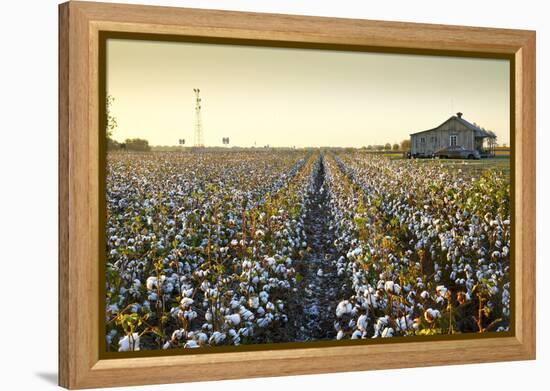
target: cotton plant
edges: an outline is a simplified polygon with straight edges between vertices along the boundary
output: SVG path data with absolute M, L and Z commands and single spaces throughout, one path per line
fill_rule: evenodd
M 316 155 L 291 151 L 283 154 L 245 153 L 213 154 L 209 156 L 162 154 L 140 154 L 139 159 L 129 154 L 116 153 L 108 155 L 107 286 L 106 308 L 108 322 L 123 313 L 145 319 L 135 327 L 140 333 L 139 343 L 142 349 L 194 348 L 203 346 L 260 342 L 263 338 L 278 339 L 288 323 L 290 306 L 286 305 L 296 286 L 295 261 L 304 255 L 303 209 L 307 196 L 307 186 Z M 127 336 L 120 324 L 110 321 L 107 328 L 108 349 L 117 349 L 117 335 Z
M 339 234 L 335 242 L 345 254 L 336 261 L 339 276 L 348 276 L 352 292 L 341 293 L 359 308 L 364 301 L 364 292 L 369 292 L 368 308 L 371 312 L 361 313 L 358 309 L 358 317 L 370 316 L 375 327 L 366 333 L 357 327 L 357 322 L 347 322 L 348 332 L 343 331 L 342 321 L 336 323 L 339 338 L 351 338 L 422 334 L 506 330 L 509 314 L 509 197 L 509 182 L 502 174 L 488 171 L 479 175 L 469 176 L 462 172 L 457 178 L 454 172 L 439 165 L 415 165 L 409 161 L 392 161 L 384 158 L 356 153 L 332 155 L 327 161 L 329 184 L 335 211 L 339 218 L 336 230 Z M 385 328 L 375 326 L 386 316 L 390 317 Z
M 490 171 L 483 173 L 457 172 L 438 163 L 419 164 L 358 153 L 309 153 L 297 151 L 270 153 L 261 151 L 196 154 L 143 153 L 138 156 L 119 152 L 108 155 L 106 256 L 106 338 L 108 350 L 135 349 L 137 340 L 140 349 L 170 349 L 282 341 L 292 334 L 293 323 L 299 318 L 295 302 L 303 276 L 299 272 L 301 260 L 309 253 L 305 216 L 312 205 L 315 173 L 322 161 L 325 169 L 325 184 L 334 258 L 328 261 L 335 272 L 329 277 L 322 268 L 315 271 L 316 278 L 333 282 L 338 300 L 330 305 L 335 338 L 364 338 L 462 332 L 503 331 L 509 329 L 510 305 L 510 225 L 509 182 L 505 175 Z

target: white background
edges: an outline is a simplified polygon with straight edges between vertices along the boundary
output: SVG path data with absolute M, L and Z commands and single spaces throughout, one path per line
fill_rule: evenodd
M 0 383 L 2 389 L 23 389 L 40 390 L 56 388 L 57 360 L 57 62 L 57 0 L 27 0 L 6 2 L 1 5 L 0 22 L 2 56 L 0 63 L 0 127 L 2 134 L 0 148 L 1 172 L 0 206 L 0 254 L 1 266 L 0 359 L 3 363 Z M 536 361 L 380 371 L 172 385 L 139 388 L 161 390 L 250 390 L 260 388 L 264 390 L 307 388 L 312 389 L 345 389 L 349 388 L 406 390 L 425 389 L 463 390 L 467 389 L 492 390 L 530 389 L 548 378 L 550 349 L 548 345 L 549 297 L 546 287 L 548 274 L 549 230 L 544 223 L 550 219 L 548 203 L 549 194 L 548 175 L 550 159 L 545 149 L 550 145 L 550 138 L 547 132 L 550 65 L 548 55 L 549 42 L 548 14 L 543 1 L 409 1 L 297 1 L 283 0 L 255 1 L 251 0 L 209 1 L 134 1 L 136 3 L 250 11 L 464 25 L 528 29 L 537 30 L 537 200 L 537 301 L 538 357 Z

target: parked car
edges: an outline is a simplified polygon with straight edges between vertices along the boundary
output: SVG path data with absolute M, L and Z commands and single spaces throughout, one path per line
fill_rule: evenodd
M 462 146 L 448 146 L 450 147 L 445 147 L 438 150 L 434 153 L 434 157 L 439 158 L 448 158 L 453 159 L 451 158 L 462 159 L 479 159 L 481 158 L 480 154 L 477 150 L 473 150 L 467 149 Z

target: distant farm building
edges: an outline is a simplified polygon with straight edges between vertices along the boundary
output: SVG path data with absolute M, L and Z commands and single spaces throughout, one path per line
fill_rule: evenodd
M 494 156 L 494 150 L 496 146 L 496 136 L 493 132 L 482 129 L 462 118 L 462 113 L 458 112 L 456 115 L 451 117 L 436 128 L 431 129 L 410 134 L 410 154 L 414 157 L 430 157 L 441 148 L 457 146 L 461 146 L 469 150 L 477 150 L 482 157 Z

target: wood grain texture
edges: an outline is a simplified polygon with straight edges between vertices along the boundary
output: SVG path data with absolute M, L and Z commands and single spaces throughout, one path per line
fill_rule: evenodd
M 69 278 L 68 272 L 69 266 L 69 253 L 68 249 L 69 241 L 69 192 L 68 185 L 69 171 L 68 166 L 69 162 L 68 153 L 69 144 L 68 140 L 69 126 L 69 79 L 68 75 L 69 65 L 68 32 L 69 22 L 69 8 L 66 4 L 59 7 L 59 109 L 58 113 L 59 117 L 59 174 L 58 178 L 59 194 L 59 215 L 58 219 L 59 231 L 59 258 L 58 275 L 59 285 L 58 290 L 59 298 L 68 298 Z M 58 307 L 60 325 L 58 338 L 59 342 L 59 364 L 59 384 L 69 384 L 68 376 L 70 372 L 69 361 L 70 354 L 68 349 L 69 343 L 69 330 L 68 326 L 69 320 L 68 306 L 65 300 L 59 300 Z
M 70 2 L 60 5 L 59 81 L 59 345 L 59 384 L 67 388 L 82 388 L 301 374 L 530 359 L 535 356 L 535 32 L 529 31 L 281 15 L 78 2 Z M 364 49 L 391 48 L 397 51 L 437 50 L 480 54 L 504 54 L 513 56 L 516 65 L 515 80 L 515 233 L 515 337 L 429 342 L 410 342 L 372 345 L 225 353 L 108 360 L 99 360 L 98 342 L 103 336 L 98 327 L 99 314 L 98 297 L 99 215 L 98 37 L 100 31 L 118 31 L 281 42 L 356 46 Z

